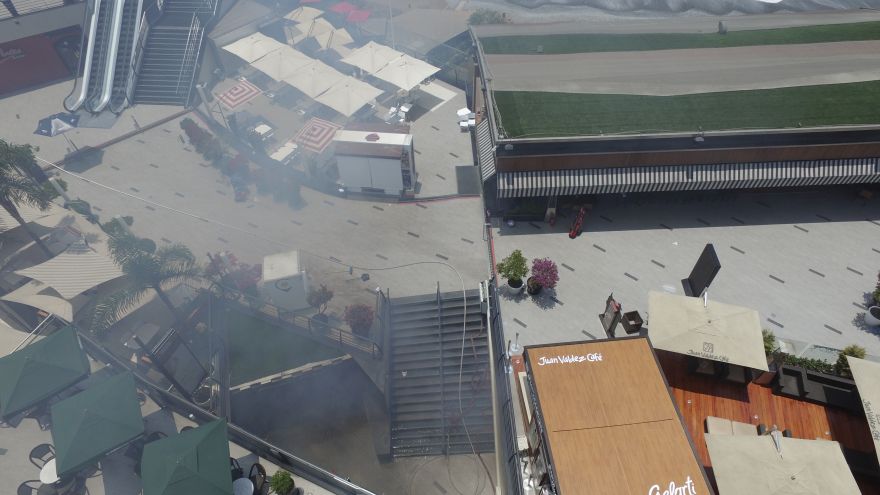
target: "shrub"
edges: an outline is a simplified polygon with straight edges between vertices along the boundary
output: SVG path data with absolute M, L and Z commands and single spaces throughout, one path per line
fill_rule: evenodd
M 773 332 L 763 328 L 762 332 L 765 354 L 769 356 L 775 351 L 777 347 L 777 343 L 776 338 Z
M 327 305 L 334 296 L 334 292 L 326 287 L 324 284 L 321 284 L 319 289 L 311 291 L 307 297 L 307 301 L 309 305 L 317 309 L 319 315 L 323 315 L 327 308 Z
M 274 473 L 270 479 L 269 484 L 272 491 L 277 494 L 284 495 L 292 491 L 295 486 L 293 479 L 290 473 L 284 470 L 279 470 Z
M 849 345 L 839 352 L 837 361 L 834 365 L 834 370 L 838 375 L 851 378 L 852 376 L 847 356 L 851 356 L 857 358 L 864 359 L 866 354 L 866 349 L 857 345 Z
M 468 23 L 472 25 L 493 24 L 503 24 L 507 22 L 506 17 L 503 13 L 489 9 L 478 9 L 469 16 Z
M 513 286 L 517 286 L 521 285 L 522 279 L 527 275 L 528 271 L 527 262 L 520 250 L 516 250 L 503 259 L 497 265 L 497 269 L 500 275 L 507 279 Z
M 356 304 L 345 307 L 344 319 L 354 333 L 358 335 L 365 336 L 368 334 L 374 319 L 374 311 L 370 306 L 363 304 Z
M 90 222 L 95 224 L 99 223 L 99 219 L 97 215 L 93 213 L 90 204 L 86 201 L 81 199 L 77 199 L 70 202 L 68 206 L 71 210 L 84 216 Z
M 532 268 L 531 270 L 534 283 L 538 284 L 542 287 L 547 288 L 554 288 L 559 280 L 557 265 L 553 261 L 548 258 L 539 259 L 535 258 L 532 262 Z
M 873 297 L 875 304 L 876 304 L 880 305 L 880 272 L 878 272 L 878 281 L 873 292 Z
M 783 353 L 782 355 L 784 364 L 801 367 L 813 371 L 829 374 L 835 374 L 834 365 L 823 360 L 810 358 L 799 357 Z

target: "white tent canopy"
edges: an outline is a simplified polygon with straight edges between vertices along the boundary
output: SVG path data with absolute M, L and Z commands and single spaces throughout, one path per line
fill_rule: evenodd
M 310 63 L 300 68 L 295 75 L 284 78 L 283 81 L 299 90 L 311 98 L 318 96 L 340 81 L 345 79 L 345 76 L 331 67 L 317 60 L 312 60 Z
M 69 212 L 51 203 L 47 209 L 42 211 L 35 207 L 24 203 L 16 205 L 18 212 L 26 223 L 34 222 L 47 227 L 55 226 L 62 217 Z M 4 209 L 0 207 L 0 232 L 4 232 L 20 226 L 17 220 L 13 217 Z
M 335 110 L 341 114 L 349 117 L 365 105 L 374 100 L 384 92 L 376 88 L 353 77 L 347 76 L 335 84 L 324 93 L 314 99 L 319 102 Z
M 277 49 L 267 54 L 251 63 L 251 65 L 276 81 L 282 81 L 287 77 L 295 75 L 297 71 L 311 63 L 313 59 L 298 51 L 286 45 L 282 45 Z
M 861 399 L 873 440 L 878 458 L 880 458 L 880 423 L 880 388 L 880 363 L 848 356 L 847 359 Z
M 41 282 L 32 280 L 24 285 L 0 298 L 6 301 L 22 304 L 43 310 L 49 313 L 54 314 L 68 322 L 72 322 L 74 317 L 74 304 L 63 298 L 51 287 Z
M 440 69 L 420 60 L 414 58 L 407 55 L 401 55 L 373 74 L 377 77 L 407 91 L 412 90 L 426 79 L 440 70 Z
M 312 21 L 323 14 L 322 10 L 307 6 L 300 6 L 284 16 L 285 19 L 299 23 L 304 23 Z
M 309 22 L 304 22 L 297 26 L 303 33 L 293 40 L 297 43 L 308 38 L 335 31 L 336 29 L 332 24 L 322 17 L 314 18 Z
M 110 280 L 123 276 L 123 272 L 110 257 L 106 252 L 99 252 L 83 243 L 79 242 L 68 247 L 64 252 L 41 264 L 14 272 L 18 275 L 41 281 L 54 289 L 65 299 L 70 299 L 85 291 Z
M 246 62 L 251 63 L 272 52 L 282 47 L 287 46 L 274 39 L 257 32 L 251 35 L 224 46 L 224 50 L 237 56 Z
M 343 62 L 361 69 L 369 74 L 373 74 L 387 65 L 394 60 L 399 58 L 404 54 L 384 45 L 371 41 L 365 45 L 355 50 L 348 56 L 342 59 Z
M 841 495 L 858 495 L 860 491 L 844 457 L 839 443 L 834 441 L 787 438 L 780 435 L 747 436 L 706 434 L 706 441 L 719 493 L 723 495 L 748 495 L 763 494 L 786 495 L 830 494 Z
M 344 28 L 340 28 L 314 35 L 313 37 L 322 49 L 336 49 L 344 46 L 353 43 L 354 41 L 350 34 Z
M 709 300 L 705 306 L 702 298 L 687 297 L 651 291 L 649 295 L 649 331 L 652 343 L 655 348 L 706 359 L 735 364 L 761 370 L 768 370 L 766 356 L 764 352 L 761 322 L 757 312 L 750 309 Z

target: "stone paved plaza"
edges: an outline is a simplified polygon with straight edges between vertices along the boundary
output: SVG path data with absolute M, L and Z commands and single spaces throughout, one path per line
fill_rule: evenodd
M 528 258 L 549 257 L 559 265 L 560 281 L 554 295 L 504 297 L 501 310 L 506 331 L 511 339 L 518 333 L 520 345 L 605 337 L 597 316 L 603 309 L 605 298 L 612 292 L 625 311 L 638 310 L 650 325 L 647 303 L 649 290 L 683 293 L 681 280 L 687 277 L 706 243 L 713 243 L 722 266 L 709 291 L 709 299 L 758 309 L 764 327 L 801 348 L 804 343 L 840 349 L 849 344 L 863 345 L 871 355 L 880 356 L 880 336 L 861 322 L 867 295 L 876 284 L 880 258 L 880 201 L 859 199 L 853 189 L 818 192 L 742 193 L 669 194 L 653 196 L 607 197 L 599 200 L 585 221 L 582 235 L 573 241 L 567 235 L 572 216 L 561 218 L 554 228 L 543 222 L 522 222 L 511 228 L 494 223 L 494 252 L 498 261 L 517 248 Z

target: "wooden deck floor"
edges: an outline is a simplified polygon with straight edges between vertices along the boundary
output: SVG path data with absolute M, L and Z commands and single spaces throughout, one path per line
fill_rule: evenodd
M 714 416 L 751 424 L 777 425 L 780 430 L 790 429 L 794 438 L 836 440 L 845 447 L 868 452 L 875 452 L 865 416 L 855 415 L 838 408 L 828 407 L 774 395 L 771 388 L 751 383 L 747 385 L 737 384 L 688 373 L 684 356 L 657 349 L 657 354 L 672 391 L 673 396 L 688 428 L 702 463 L 709 469 L 711 465 L 704 437 L 706 416 Z M 864 494 L 880 494 L 880 487 L 866 479 L 856 478 Z

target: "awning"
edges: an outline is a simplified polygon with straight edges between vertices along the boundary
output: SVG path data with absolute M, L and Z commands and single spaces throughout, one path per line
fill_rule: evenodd
M 876 453 L 880 460 L 880 363 L 848 356 L 848 362 L 860 396 L 875 447 Z
M 300 68 L 296 74 L 287 77 L 282 80 L 288 84 L 294 87 L 312 99 L 326 91 L 335 84 L 345 79 L 345 76 L 331 67 L 317 60 L 312 60 L 310 63 Z
M 304 6 L 300 6 L 284 16 L 284 19 L 290 20 L 299 23 L 309 22 L 319 17 L 324 13 L 320 10 L 312 7 Z
M 274 39 L 257 32 L 251 35 L 224 46 L 224 50 L 243 59 L 246 63 L 251 63 L 273 51 L 285 46 L 287 46 Z
M 426 79 L 441 70 L 427 63 L 404 54 L 391 62 L 374 74 L 377 77 L 407 91 L 411 90 L 420 84 Z
M 384 92 L 357 79 L 347 75 L 346 78 L 336 83 L 332 87 L 322 94 L 315 98 L 315 100 L 335 110 L 345 116 L 349 117 L 367 104 L 374 100 Z
M 65 327 L 55 333 L 6 356 L 0 358 L 0 418 L 7 418 L 26 410 L 62 391 L 89 375 L 90 369 L 86 355 L 81 346 L 74 327 Z
M 56 454 L 56 472 L 60 477 L 72 474 L 95 462 L 105 454 L 129 442 L 144 432 L 144 424 L 140 409 L 135 382 L 132 373 L 122 373 L 90 386 L 85 390 L 52 406 L 51 411 L 52 426 L 51 431 Z
M 297 71 L 311 63 L 313 59 L 287 45 L 282 45 L 277 49 L 267 54 L 251 63 L 253 67 L 259 70 L 269 77 L 276 81 L 282 81 L 287 77 L 296 75 Z
M 337 3 L 329 9 L 333 12 L 343 14 L 347 14 L 357 9 L 357 7 L 347 1 L 343 0 L 343 1 Z
M 63 298 L 51 287 L 39 281 L 31 280 L 26 284 L 3 296 L 0 299 L 21 304 L 39 309 L 55 315 L 68 322 L 72 322 L 77 309 L 72 302 Z
M 56 226 L 62 215 L 70 214 L 70 212 L 52 203 L 46 210 L 41 210 L 25 203 L 17 204 L 18 212 L 26 223 L 34 222 L 47 227 L 51 227 Z M 0 207 L 0 233 L 7 231 L 20 226 L 17 220 L 13 217 L 4 209 Z
M 598 168 L 570 170 L 554 170 L 498 173 L 498 193 L 501 198 L 642 192 L 786 187 L 880 182 L 880 158 L 846 159 L 787 162 L 658 166 L 642 167 Z
M 363 46 L 355 50 L 348 56 L 342 59 L 343 62 L 361 69 L 369 74 L 372 74 L 378 71 L 394 60 L 399 58 L 404 54 L 387 46 L 371 41 Z
M 761 321 L 757 311 L 750 309 L 709 300 L 706 307 L 702 298 L 687 297 L 651 291 L 649 295 L 649 336 L 655 348 L 716 361 L 744 366 L 755 369 L 768 371 L 767 360 L 764 351 Z
M 352 23 L 356 24 L 365 22 L 369 19 L 371 15 L 371 11 L 367 10 L 352 10 L 346 17 L 346 21 Z
M 145 446 L 141 463 L 141 469 L 143 484 L 143 495 L 233 495 L 229 463 L 229 444 L 225 420 L 216 420 L 167 438 L 161 439 L 150 443 Z
M 480 172 L 483 183 L 493 177 L 496 173 L 496 166 L 494 150 L 492 146 L 491 129 L 488 119 L 483 119 L 476 125 L 477 144 Z
M 720 435 L 706 434 L 706 441 L 719 493 L 723 495 L 749 495 L 762 494 L 785 495 L 829 494 L 842 495 L 858 495 L 860 491 L 845 459 L 839 442 L 824 440 L 808 440 L 767 435 L 758 436 Z
M 109 254 L 100 253 L 95 249 L 80 241 L 71 245 L 64 252 L 41 264 L 14 272 L 18 275 L 41 281 L 52 287 L 64 298 L 68 300 L 87 290 L 114 279 L 123 276 L 123 272 L 110 257 Z

